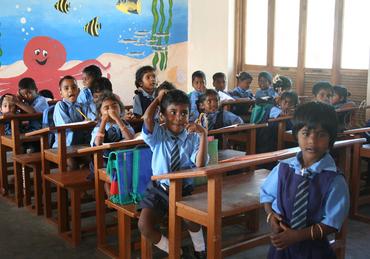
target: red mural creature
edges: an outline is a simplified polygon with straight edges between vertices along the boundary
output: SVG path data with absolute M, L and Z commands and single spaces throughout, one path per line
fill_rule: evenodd
M 93 59 L 84 61 L 66 70 L 59 70 L 66 63 L 66 50 L 62 43 L 55 39 L 45 36 L 38 36 L 31 39 L 26 46 L 24 50 L 23 59 L 25 65 L 28 69 L 23 73 L 14 77 L 4 78 L 0 78 L 0 89 L 10 88 L 6 92 L 13 93 L 17 93 L 18 84 L 19 80 L 25 77 L 30 77 L 34 79 L 39 90 L 46 89 L 51 90 L 56 98 L 60 97 L 58 86 L 60 78 L 67 75 L 73 76 L 77 79 L 81 79 L 82 75 L 82 70 L 87 66 L 92 65 L 96 65 L 105 71 L 110 68 L 110 62 L 106 67 L 98 61 Z M 107 75 L 108 79 L 110 76 L 108 73 Z

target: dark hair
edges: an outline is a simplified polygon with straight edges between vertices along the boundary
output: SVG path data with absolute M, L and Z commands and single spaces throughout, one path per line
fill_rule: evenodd
M 299 103 L 299 99 L 298 96 L 295 92 L 290 91 L 288 92 L 284 92 L 281 96 L 281 100 L 288 99 L 292 100 L 295 106 Z
M 123 116 L 125 112 L 125 108 L 123 103 L 122 102 L 115 94 L 111 93 L 105 93 L 99 100 L 96 105 L 97 113 L 97 120 L 99 120 L 101 116 L 101 112 L 100 112 L 103 102 L 109 100 L 116 102 L 119 104 L 121 112 L 120 116 Z
M 3 102 L 5 98 L 5 96 L 10 96 L 17 97 L 13 94 L 5 94 L 1 96 L 0 99 L 0 109 L 1 107 Z
M 95 79 L 100 78 L 102 76 L 102 72 L 100 68 L 98 66 L 94 65 L 90 65 L 90 66 L 85 67 L 82 72 L 83 73 L 87 74 L 89 76 L 93 77 Z
M 271 73 L 270 73 L 266 71 L 263 71 L 259 73 L 258 78 L 259 79 L 262 77 L 269 81 L 271 85 L 272 81 L 272 77 Z
M 236 75 L 236 77 L 238 81 L 238 82 L 248 80 L 253 80 L 253 77 L 247 72 L 244 71 L 240 72 L 240 73 Z
M 336 138 L 338 125 L 336 112 L 333 106 L 324 103 L 318 102 L 309 102 L 298 106 L 294 114 L 293 123 L 293 135 L 297 138 L 298 131 L 306 126 L 310 130 L 320 126 L 329 134 L 329 149 L 333 146 Z
M 281 89 L 284 91 L 285 90 L 290 90 L 292 87 L 292 80 L 288 77 L 286 76 L 276 75 L 273 80 L 273 88 L 276 90 L 280 88 Z
M 194 72 L 193 71 L 192 78 L 192 82 L 194 82 L 195 78 L 201 78 L 205 80 L 206 80 L 206 76 L 204 72 L 199 70 Z
M 102 77 L 98 78 L 93 81 L 90 89 L 92 94 L 97 93 L 104 92 L 108 92 L 112 93 L 113 92 L 112 85 L 111 81 L 107 78 L 105 77 Z
M 168 91 L 176 89 L 175 84 L 174 86 L 171 82 L 165 81 L 161 83 L 155 90 L 154 94 L 154 98 L 158 97 L 159 92 L 162 90 L 168 90 Z
M 198 101 L 199 104 L 204 102 L 208 96 L 216 96 L 219 101 L 219 96 L 217 92 L 213 89 L 207 89 L 204 93 L 199 96 Z
M 50 90 L 46 89 L 42 89 L 44 90 L 41 90 L 37 93 L 40 93 L 38 94 L 46 98 L 54 99 L 54 95 L 53 94 Z
M 155 68 L 154 68 L 151 66 L 144 66 L 140 68 L 136 71 L 135 80 L 135 85 L 137 88 L 141 87 L 140 83 L 142 83 L 142 80 L 145 74 L 149 72 L 155 72 Z
M 19 90 L 25 89 L 30 90 L 37 90 L 36 84 L 34 80 L 32 78 L 26 77 L 20 80 L 18 84 Z
M 164 95 L 162 100 L 160 104 L 160 111 L 163 115 L 164 114 L 168 106 L 172 104 L 178 105 L 179 104 L 186 104 L 189 108 L 190 110 L 190 100 L 187 94 L 180 90 L 176 89 L 168 92 Z
M 226 75 L 222 72 L 218 72 L 214 74 L 212 78 L 213 78 L 213 81 L 217 81 L 215 80 L 222 78 L 226 78 Z
M 332 91 L 332 85 L 327 81 L 320 81 L 316 83 L 313 86 L 312 91 L 312 93 L 315 97 L 319 92 L 319 91 L 323 89 L 326 90 Z
M 351 94 L 344 86 L 338 85 L 336 85 L 332 87 L 333 92 L 337 94 L 338 95 L 343 98 L 343 101 L 347 101 L 347 97 L 351 96 Z
M 60 79 L 59 83 L 59 87 L 61 87 L 61 83 L 62 84 L 64 80 L 74 80 L 74 81 L 77 86 L 77 81 L 76 80 L 73 76 L 67 75 L 65 76 L 64 77 Z

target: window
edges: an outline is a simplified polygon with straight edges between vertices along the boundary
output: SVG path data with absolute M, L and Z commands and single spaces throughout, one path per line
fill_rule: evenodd
M 246 6 L 246 13 L 245 40 L 244 38 L 245 46 L 245 61 L 247 64 L 260 65 L 266 65 L 267 59 L 267 44 L 268 4 L 268 0 L 248 0 Z
M 335 0 L 308 0 L 307 13 L 307 26 L 306 47 L 305 66 L 308 68 L 331 68 L 332 66 L 333 47 L 334 27 L 334 22 Z
M 369 60 L 370 36 L 369 30 L 370 18 L 369 20 L 370 0 L 347 0 L 344 4 L 343 36 L 342 51 L 342 59 L 341 66 L 342 68 L 359 69 L 367 69 Z
M 274 66 L 287 67 L 297 67 L 298 53 L 299 14 L 299 1 L 295 0 L 276 0 L 275 9 L 275 28 L 274 51 Z

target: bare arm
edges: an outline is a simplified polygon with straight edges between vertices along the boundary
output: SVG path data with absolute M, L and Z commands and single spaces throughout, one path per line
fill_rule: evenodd
M 166 91 L 161 91 L 158 97 L 154 99 L 152 103 L 149 105 L 142 118 L 143 118 L 144 123 L 147 130 L 151 133 L 153 132 L 155 123 L 155 116 L 157 109 L 157 108 L 160 104 L 161 101 L 163 97 L 166 93 Z
M 110 109 L 109 114 L 109 116 L 116 122 L 119 127 L 121 132 L 125 139 L 129 140 L 134 138 L 134 133 L 133 135 L 123 122 L 120 116 L 114 112 L 113 113 Z
M 202 167 L 206 165 L 206 163 L 208 152 L 208 139 L 207 137 L 208 133 L 206 129 L 204 128 L 199 124 L 193 123 L 189 123 L 186 128 L 189 132 L 194 132 L 198 133 L 200 138 L 199 149 L 196 158 L 196 166 L 198 167 Z
M 109 117 L 107 115 L 103 115 L 99 129 L 94 142 L 96 146 L 101 146 L 104 140 L 105 132 L 105 127 Z

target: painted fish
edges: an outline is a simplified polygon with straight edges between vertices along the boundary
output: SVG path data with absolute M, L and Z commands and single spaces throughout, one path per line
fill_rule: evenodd
M 84 26 L 84 31 L 91 35 L 92 36 L 98 37 L 99 35 L 99 30 L 102 28 L 101 23 L 98 23 L 98 21 L 99 17 L 95 17 Z
M 59 1 L 55 3 L 54 8 L 59 11 L 63 13 L 68 13 L 70 7 L 70 3 L 67 2 L 67 0 L 59 0 Z
M 143 56 L 144 54 L 144 52 L 130 52 L 126 55 L 134 57 L 139 56 Z
M 136 43 L 139 41 L 135 39 L 121 39 L 123 40 L 119 40 L 118 43 L 122 43 L 127 44 L 132 43 Z
M 134 46 L 145 46 L 145 44 L 140 42 L 136 42 L 138 43 L 134 43 Z
M 116 4 L 116 9 L 126 14 L 140 14 L 141 12 L 142 7 L 141 0 L 118 0 L 118 2 Z
M 154 36 L 159 37 L 165 37 L 171 35 L 169 33 L 165 33 L 157 32 L 159 33 L 155 33 Z
M 143 31 L 137 31 L 133 34 L 137 35 L 141 35 L 144 36 L 150 33 L 148 32 L 150 31 L 141 30 Z

